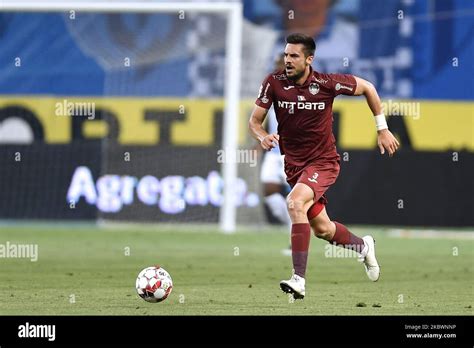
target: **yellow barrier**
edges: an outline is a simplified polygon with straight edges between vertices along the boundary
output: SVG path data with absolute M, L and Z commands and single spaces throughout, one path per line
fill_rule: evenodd
M 100 110 L 109 112 L 115 116 L 119 124 L 118 142 L 124 145 L 156 145 L 160 143 L 160 121 L 144 118 L 147 113 L 166 113 L 170 115 L 170 130 L 169 139 L 172 144 L 193 146 L 213 144 L 216 132 L 215 127 L 215 117 L 223 112 L 224 102 L 220 99 L 152 98 L 111 97 L 113 98 L 54 96 L 0 96 L 0 110 L 10 106 L 25 108 L 35 116 L 43 127 L 45 142 L 51 144 L 64 144 L 72 140 L 72 118 L 69 114 L 68 106 L 83 104 L 93 107 L 94 111 Z M 468 102 L 407 100 L 398 100 L 383 104 L 387 107 L 386 114 L 393 113 L 392 120 L 400 117 L 414 149 L 431 151 L 460 150 L 474 151 L 474 103 Z M 347 149 L 371 149 L 375 147 L 376 135 L 374 122 L 365 100 L 344 98 L 335 101 L 332 111 L 339 116 L 339 132 L 336 136 L 340 147 Z M 81 131 L 84 137 L 89 138 L 105 137 L 109 131 L 107 122 L 83 115 L 88 121 L 82 123 Z M 254 99 L 241 101 L 239 135 L 239 140 L 242 145 L 248 137 L 247 130 L 247 121 L 253 107 Z M 174 114 L 181 117 L 172 118 Z

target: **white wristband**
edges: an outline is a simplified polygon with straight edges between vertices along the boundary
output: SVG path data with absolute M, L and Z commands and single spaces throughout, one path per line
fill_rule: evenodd
M 377 130 L 377 131 L 385 129 L 388 129 L 388 126 L 386 121 L 385 116 L 384 114 L 381 114 L 374 116 Z

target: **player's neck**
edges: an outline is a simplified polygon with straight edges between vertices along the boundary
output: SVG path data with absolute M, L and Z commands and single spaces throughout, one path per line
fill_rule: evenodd
M 311 72 L 311 70 L 310 66 L 307 66 L 305 70 L 305 72 L 301 78 L 295 81 L 295 84 L 298 85 L 303 85 L 307 79 Z

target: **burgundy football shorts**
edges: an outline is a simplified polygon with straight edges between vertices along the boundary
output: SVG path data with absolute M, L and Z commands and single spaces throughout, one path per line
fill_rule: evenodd
M 309 163 L 303 166 L 296 166 L 285 162 L 285 171 L 288 184 L 293 188 L 298 183 L 302 183 L 310 187 L 314 194 L 313 201 L 315 202 L 308 211 L 308 219 L 310 220 L 317 216 L 328 202 L 325 192 L 337 179 L 340 169 L 338 161 L 317 163 L 317 162 Z

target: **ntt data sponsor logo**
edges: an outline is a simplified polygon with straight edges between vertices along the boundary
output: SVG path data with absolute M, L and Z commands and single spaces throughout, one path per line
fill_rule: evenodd
M 21 258 L 30 259 L 31 262 L 36 262 L 38 259 L 38 244 L 21 244 L 11 243 L 7 240 L 5 244 L 0 244 L 0 258 Z
M 75 168 L 67 193 L 67 203 L 76 205 L 83 198 L 87 204 L 96 206 L 100 211 L 108 213 L 119 213 L 125 206 L 139 203 L 149 206 L 155 206 L 165 214 L 176 214 L 184 212 L 188 206 L 209 206 L 220 207 L 223 202 L 223 179 L 217 171 L 210 171 L 206 177 L 196 176 L 186 177 L 179 175 L 167 176 L 162 178 L 158 178 L 152 175 L 146 175 L 140 178 L 134 176 L 110 174 L 101 176 L 95 181 L 89 168 L 85 166 Z M 257 193 L 249 192 L 245 180 L 237 177 L 235 191 L 235 201 L 236 206 L 253 207 L 259 204 L 259 199 Z
M 306 110 L 324 110 L 325 108 L 325 103 L 323 102 L 306 102 L 300 101 L 296 102 L 284 101 L 278 101 L 278 107 L 281 108 L 287 109 L 294 110 L 295 108 L 301 110 L 305 109 Z

